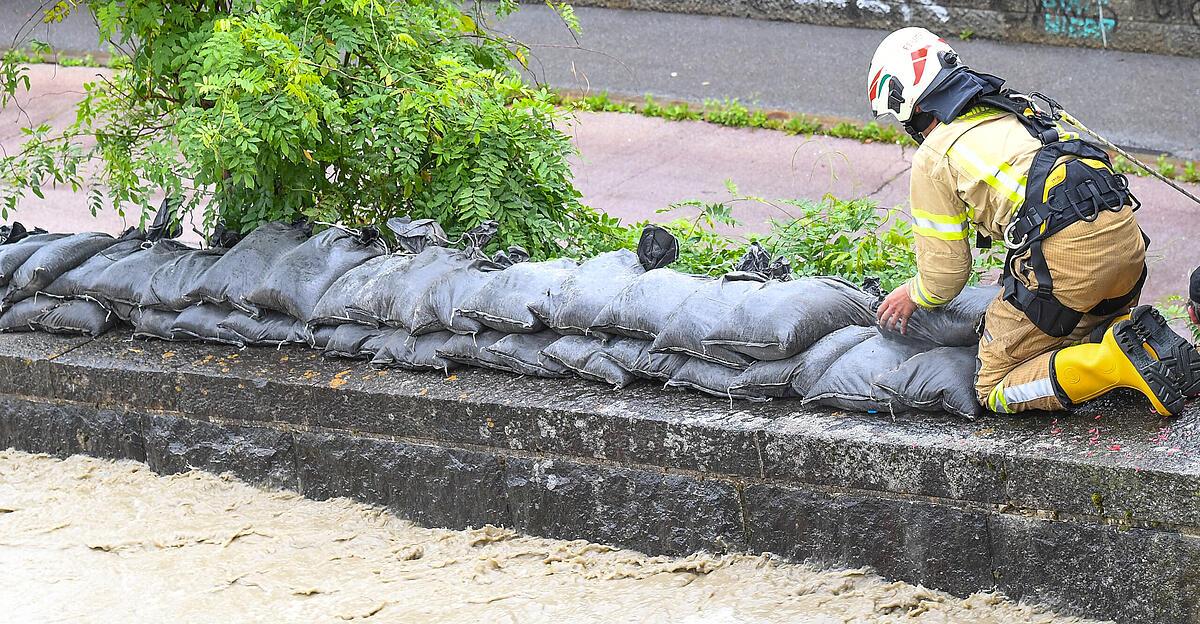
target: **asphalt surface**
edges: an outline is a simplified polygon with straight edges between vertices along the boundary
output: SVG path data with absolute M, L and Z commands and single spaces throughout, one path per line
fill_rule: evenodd
M 710 98 L 735 98 L 769 108 L 868 121 L 866 76 L 872 51 L 887 32 L 735 18 L 576 7 L 583 30 L 576 43 L 556 16 L 545 6 L 529 5 L 495 26 L 532 46 L 531 72 L 536 79 L 556 87 L 638 96 L 648 93 L 663 97 L 700 102 Z M 948 39 L 968 64 L 977 69 L 1007 78 L 1013 88 L 1050 94 L 1086 124 L 1120 145 L 1200 159 L 1200 116 L 1194 113 L 1200 98 L 1200 59 L 1089 49 Z

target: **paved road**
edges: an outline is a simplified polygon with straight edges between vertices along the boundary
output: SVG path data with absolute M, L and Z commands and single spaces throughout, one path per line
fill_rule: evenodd
M 885 32 L 875 30 L 829 27 L 736 18 L 588 8 L 576 8 L 584 30 L 577 43 L 549 8 L 532 3 L 494 26 L 534 46 L 533 75 L 554 87 L 586 89 L 640 97 L 647 93 L 700 103 L 707 98 L 734 98 L 766 107 L 813 114 L 866 120 L 865 73 L 872 51 Z M 976 68 L 1006 77 L 1015 88 L 1048 92 L 1089 125 L 1122 145 L 1200 159 L 1200 115 L 1194 114 L 1200 98 L 1200 59 L 1074 48 L 951 39 L 966 61 Z M 99 44 L 90 16 L 83 13 L 51 27 L 37 26 L 34 35 L 66 51 L 108 51 L 108 46 Z M 8 45 L 18 28 L 43 4 L 42 0 L 10 0 L 0 3 L 0 46 Z
M 817 26 L 736 18 L 600 9 L 576 8 L 584 30 L 577 46 L 558 19 L 544 6 L 530 5 L 496 26 L 535 47 L 534 76 L 550 85 L 639 96 L 648 93 L 695 102 L 710 98 L 738 98 L 764 107 L 868 120 L 865 87 L 867 67 L 875 46 L 886 35 L 883 31 Z M 1200 59 L 1072 48 L 950 39 L 953 44 L 972 67 L 1008 78 L 1013 87 L 1050 93 L 1085 123 L 1118 143 L 1152 151 L 1166 151 L 1190 158 L 1200 158 L 1200 115 L 1195 114 L 1200 87 Z

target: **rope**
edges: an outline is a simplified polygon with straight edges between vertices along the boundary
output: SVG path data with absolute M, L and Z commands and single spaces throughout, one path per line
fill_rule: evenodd
M 1069 113 L 1060 109 L 1058 112 L 1062 119 L 1093 137 L 1107 147 L 1138 166 L 1149 174 L 1170 186 L 1196 203 L 1200 205 L 1200 198 L 1161 174 L 1124 150 L 1085 126 Z

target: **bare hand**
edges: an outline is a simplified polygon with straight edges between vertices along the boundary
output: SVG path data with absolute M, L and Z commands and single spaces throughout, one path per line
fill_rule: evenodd
M 907 283 L 898 287 L 889 294 L 880 305 L 877 312 L 877 319 L 880 327 L 906 334 L 908 321 L 916 309 L 916 304 L 912 301 Z

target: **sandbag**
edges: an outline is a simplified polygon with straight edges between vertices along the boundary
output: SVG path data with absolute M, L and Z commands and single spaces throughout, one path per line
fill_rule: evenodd
M 147 288 L 143 291 L 141 303 L 143 307 L 165 310 L 180 311 L 201 301 L 191 293 L 199 279 L 222 257 L 225 251 L 209 249 L 205 250 L 195 249 L 183 253 L 171 261 L 164 264 L 149 276 Z
M 681 273 L 665 268 L 652 269 L 633 280 L 610 301 L 598 315 L 593 323 L 592 330 L 611 335 L 617 335 L 646 340 L 654 340 L 665 326 L 671 316 L 684 301 L 703 286 L 712 282 L 712 278 Z
M 654 341 L 652 351 L 660 353 L 679 353 L 729 367 L 744 369 L 753 361 L 749 357 L 718 344 L 707 344 L 702 341 L 742 301 L 766 285 L 763 281 L 748 279 L 734 279 L 727 276 L 708 283 L 688 297 L 673 313 Z
M 84 295 L 117 312 L 123 320 L 128 320 L 127 308 L 139 306 L 146 295 L 149 285 L 149 277 L 158 269 L 193 249 L 174 240 L 164 239 L 155 242 L 142 250 L 131 254 L 111 264 L 101 272 L 87 289 Z
M 400 327 L 417 334 L 442 329 L 434 311 L 425 309 L 422 303 L 425 296 L 437 280 L 452 271 L 469 266 L 478 259 L 473 252 L 430 246 L 415 256 L 389 264 L 386 270 L 365 285 L 359 297 L 350 306 L 352 310 L 363 313 L 381 324 L 393 327 Z
M 262 310 L 273 310 L 307 322 L 311 320 L 315 308 L 321 297 L 336 280 L 350 270 L 386 251 L 380 240 L 368 238 L 336 228 L 330 228 L 318 234 L 281 256 L 252 291 L 246 297 L 246 302 Z
M 731 383 L 729 390 L 731 394 L 775 398 L 799 397 L 792 385 L 792 381 L 798 369 L 804 363 L 804 353 L 784 360 L 756 361 L 747 368 Z
M 750 393 L 746 393 L 735 395 L 730 388 L 742 372 L 738 369 L 725 366 L 697 358 L 688 358 L 672 375 L 666 382 L 666 386 L 692 389 L 710 395 L 728 399 L 738 398 L 756 401 L 765 401 L 770 399 L 766 396 Z
M 620 292 L 645 271 L 634 252 L 626 249 L 603 253 L 582 263 L 563 284 L 560 290 L 552 292 L 531 307 L 545 324 L 563 334 L 587 334 L 600 313 Z
M 309 327 L 304 335 L 305 342 L 312 348 L 324 351 L 337 329 L 337 325 L 319 325 L 321 326 Z
M 97 278 L 112 264 L 141 250 L 144 240 L 134 239 L 121 240 L 88 259 L 78 266 L 68 271 L 56 279 L 41 292 L 46 295 L 63 298 L 82 298 L 88 290 L 92 288 Z
M 608 384 L 618 388 L 622 388 L 636 381 L 637 377 L 625 369 L 611 356 L 604 351 L 608 345 L 599 338 L 591 336 L 568 335 L 560 338 L 542 351 L 543 356 L 556 362 L 582 378 Z M 617 338 L 613 342 L 624 341 L 633 343 L 633 339 Z
M 360 322 L 366 319 L 360 314 L 353 313 L 349 308 L 362 291 L 367 283 L 378 275 L 393 256 L 382 255 L 370 259 L 345 273 L 332 284 L 321 297 L 314 309 L 312 317 L 309 321 L 310 325 L 337 325 L 350 322 Z
M 615 362 L 624 370 L 638 377 L 646 379 L 664 381 L 673 376 L 690 358 L 686 355 L 675 353 L 656 353 L 651 350 L 652 342 L 629 338 L 625 338 L 619 348 L 610 349 L 606 351 L 606 355 Z
M 130 319 L 134 327 L 133 338 L 151 338 L 171 341 L 191 339 L 190 337 L 177 332 L 173 329 L 180 312 L 146 309 L 139 309 L 134 311 Z
M 748 295 L 705 336 L 703 342 L 707 346 L 720 346 L 758 360 L 777 360 L 789 358 L 805 350 L 820 338 L 849 325 L 869 326 L 875 323 L 871 308 L 872 298 L 852 285 L 837 278 L 817 277 L 784 282 L 772 281 L 768 286 Z
M 31 256 L 48 243 L 67 237 L 69 234 L 38 234 L 24 237 L 18 242 L 0 246 L 0 287 L 7 287 L 17 271 Z
M 36 330 L 36 322 L 56 306 L 62 304 L 61 300 L 49 297 L 36 296 L 18 302 L 0 314 L 0 333 L 11 332 L 27 332 Z
M 247 297 L 282 256 L 304 243 L 309 238 L 309 227 L 301 223 L 272 222 L 261 225 L 231 248 L 201 276 L 187 296 L 191 300 L 231 306 L 250 314 L 259 314 L 258 308 L 247 301 Z
M 241 311 L 235 310 L 218 322 L 219 329 L 229 332 L 241 344 L 255 346 L 276 346 L 293 343 L 308 342 L 303 337 L 306 333 L 297 328 L 297 324 L 305 325 L 301 322 L 278 312 L 265 312 L 257 319 Z
M 438 370 L 446 373 L 461 366 L 457 363 L 443 358 L 436 353 L 455 335 L 449 332 L 435 332 L 414 336 L 402 329 L 395 329 L 381 344 L 370 364 L 377 368 L 398 368 L 408 370 Z
M 891 341 L 879 334 L 847 350 L 813 385 L 804 401 L 805 405 L 820 405 L 857 412 L 886 412 L 899 413 L 907 410 L 907 406 L 893 399 L 891 395 L 877 386 L 876 381 L 897 368 L 922 349 L 911 344 Z
M 477 320 L 457 313 L 464 303 L 483 287 L 502 270 L 495 262 L 480 259 L 467 266 L 458 268 L 443 275 L 434 282 L 422 298 L 418 315 L 423 319 L 435 319 L 438 327 L 460 334 L 474 334 L 484 330 L 485 326 Z
M 117 323 L 117 318 L 113 313 L 94 301 L 77 299 L 64 302 L 54 307 L 35 321 L 35 325 L 39 330 L 55 334 L 78 335 L 96 337 L 113 328 Z
M 799 364 L 791 379 L 792 395 L 802 397 L 809 395 L 813 386 L 832 366 L 840 358 L 849 350 L 867 340 L 879 335 L 874 328 L 852 325 L 833 332 L 818 341 L 802 353 L 782 362 L 799 360 Z
M 40 228 L 35 228 L 31 231 L 26 228 L 21 222 L 13 222 L 12 225 L 0 225 L 0 245 L 14 244 L 29 236 L 46 233 L 46 231 Z
M 3 298 L 4 304 L 12 304 L 40 292 L 65 273 L 80 266 L 89 259 L 115 244 L 118 240 L 107 234 L 93 232 L 76 234 L 50 241 L 38 248 L 13 274 Z M 84 307 L 76 306 L 71 309 L 76 311 L 84 309 Z
M 549 329 L 530 334 L 511 334 L 486 347 L 486 351 L 494 355 L 496 359 L 505 370 L 523 375 L 547 378 L 560 378 L 569 376 L 571 370 L 560 363 L 543 355 L 542 351 L 562 337 L 556 332 Z
M 371 359 L 386 340 L 396 330 L 392 328 L 380 328 L 357 324 L 347 323 L 338 326 L 330 337 L 324 349 L 324 356 L 352 359 Z
M 922 411 L 944 411 L 972 420 L 978 416 L 982 409 L 978 402 L 974 386 L 977 359 L 977 346 L 963 347 L 941 347 L 917 354 L 892 371 L 881 376 L 875 383 L 903 405 Z
M 928 309 L 918 307 L 909 320 L 904 335 L 893 329 L 880 327 L 880 333 L 893 340 L 910 342 L 927 347 L 942 346 L 977 346 L 980 338 L 979 329 L 986 310 L 1001 293 L 1000 286 L 966 287 L 959 295 L 945 305 Z
M 478 334 L 457 334 L 450 338 L 437 352 L 438 356 L 447 360 L 468 366 L 505 370 L 495 354 L 486 350 L 507 335 L 495 330 L 486 329 Z
M 567 259 L 557 259 L 541 262 L 528 262 L 517 264 L 498 273 L 464 302 L 457 313 L 476 320 L 493 329 L 507 333 L 535 333 L 543 330 L 547 327 L 530 308 L 552 293 L 559 290 L 577 267 L 574 261 Z
M 191 339 L 218 344 L 242 345 L 240 339 L 231 332 L 220 327 L 220 323 L 233 312 L 232 308 L 226 305 L 203 303 L 189 307 L 178 314 L 171 330 L 176 339 Z

